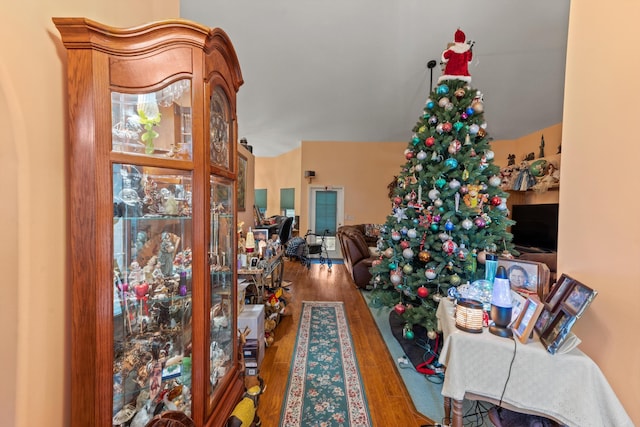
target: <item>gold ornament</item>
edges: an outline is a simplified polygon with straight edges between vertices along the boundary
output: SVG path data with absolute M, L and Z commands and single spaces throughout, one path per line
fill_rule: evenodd
M 418 257 L 421 262 L 428 262 L 431 258 L 431 256 L 429 252 L 425 250 L 423 250 L 419 252 Z
M 472 103 L 471 106 L 477 114 L 478 113 L 482 113 L 484 108 L 483 105 L 483 103 L 478 101 L 476 101 Z
M 481 127 L 478 131 L 477 135 L 481 138 L 484 138 L 486 135 L 486 130 L 482 128 Z

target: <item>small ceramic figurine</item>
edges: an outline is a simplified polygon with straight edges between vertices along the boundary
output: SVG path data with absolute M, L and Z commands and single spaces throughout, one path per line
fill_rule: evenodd
M 165 277 L 171 276 L 173 272 L 173 261 L 175 250 L 176 249 L 171 239 L 171 235 L 167 232 L 162 232 L 162 239 L 158 256 L 158 260 L 162 272 Z

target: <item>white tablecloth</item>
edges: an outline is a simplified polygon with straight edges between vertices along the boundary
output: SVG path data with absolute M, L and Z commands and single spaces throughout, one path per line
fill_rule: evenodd
M 495 336 L 485 328 L 482 334 L 467 333 L 455 327 L 454 306 L 450 300 L 442 298 L 437 311 L 438 322 L 444 336 L 444 342 L 439 361 L 447 367 L 441 394 L 456 400 L 467 398 L 481 398 L 495 403 L 499 402 L 504 390 L 503 402 L 522 411 L 545 416 L 572 427 L 604 426 L 633 427 L 632 422 L 599 368 L 591 359 L 577 348 L 563 354 L 550 355 L 536 336 L 526 345 L 516 340 Z

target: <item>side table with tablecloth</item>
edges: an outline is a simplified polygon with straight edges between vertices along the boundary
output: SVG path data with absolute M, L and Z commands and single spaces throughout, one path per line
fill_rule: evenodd
M 496 404 L 502 402 L 503 406 L 521 412 L 552 418 L 565 425 L 580 427 L 599 426 L 634 427 L 632 422 L 598 366 L 586 355 L 576 348 L 566 353 L 553 355 L 547 352 L 537 336 L 524 345 L 517 340 L 502 338 L 492 334 L 485 327 L 482 333 L 469 333 L 458 329 L 455 325 L 453 301 L 442 298 L 437 311 L 439 325 L 445 341 L 438 361 L 447 367 L 442 392 L 446 404 L 451 402 L 453 406 L 453 427 L 462 426 L 462 402 L 464 398 L 487 401 Z

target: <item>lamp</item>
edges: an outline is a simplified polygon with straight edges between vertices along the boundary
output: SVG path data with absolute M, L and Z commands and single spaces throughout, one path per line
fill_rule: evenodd
M 477 301 L 468 299 L 459 299 L 456 306 L 455 321 L 456 327 L 464 331 L 474 333 L 481 333 L 483 326 L 483 304 Z
M 497 270 L 493 284 L 491 306 L 491 318 L 494 324 L 489 329 L 490 332 L 496 335 L 507 338 L 512 336 L 512 332 L 508 327 L 511 322 L 512 312 L 512 305 L 510 281 L 507 277 L 506 269 L 500 265 Z
M 308 179 L 309 183 L 311 183 L 313 178 L 315 178 L 315 171 L 308 170 L 304 172 L 304 177 Z

